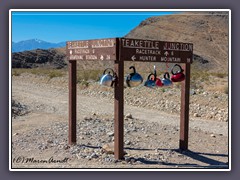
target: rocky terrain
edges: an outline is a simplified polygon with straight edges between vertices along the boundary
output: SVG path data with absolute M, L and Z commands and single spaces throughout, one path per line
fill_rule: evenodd
M 126 88 L 124 92 L 125 96 L 125 103 L 129 105 L 151 109 L 155 109 L 162 112 L 166 112 L 170 114 L 180 114 L 180 101 L 181 101 L 180 97 L 181 89 L 179 88 L 169 88 L 149 89 L 143 86 L 135 88 Z M 227 122 L 228 120 L 228 95 L 223 93 L 217 92 L 209 92 L 198 89 L 191 89 L 190 112 L 190 116 L 197 117 L 202 117 L 206 119 Z M 101 87 L 96 83 L 91 86 L 90 89 L 84 89 L 80 92 L 81 94 L 93 97 L 99 97 L 111 99 L 113 100 L 113 89 L 108 90 Z
M 22 104 L 14 100 L 12 100 L 12 117 L 15 118 L 18 116 L 20 116 L 24 115 L 28 113 L 28 107 L 26 105 L 22 105 Z
M 60 50 L 56 49 L 50 49 L 46 50 L 42 49 L 37 49 L 35 50 L 27 51 L 12 53 L 12 68 L 33 68 L 40 67 L 57 68 L 62 68 L 66 66 L 67 65 L 65 61 L 65 53 Z
M 152 17 L 140 23 L 141 24 L 135 28 L 129 33 L 125 36 L 129 38 L 151 39 L 155 39 L 165 41 L 189 42 L 194 44 L 194 52 L 195 56 L 195 61 L 194 65 L 199 69 L 206 71 L 220 71 L 227 72 L 228 68 L 228 41 L 229 37 L 228 26 L 228 12 L 186 12 L 178 14 L 165 16 Z M 197 59 L 196 57 L 201 57 Z
M 124 144 L 126 154 L 123 160 L 115 161 L 113 153 L 114 132 L 113 127 L 113 89 L 106 87 L 102 87 L 95 83 L 90 83 L 87 88 L 78 84 L 77 143 L 75 146 L 68 146 L 68 83 L 67 76 L 49 79 L 44 76 L 39 76 L 31 74 L 23 74 L 19 76 L 13 76 L 13 99 L 19 102 L 27 108 L 28 113 L 22 116 L 17 116 L 12 119 L 12 168 L 79 168 L 228 168 L 228 123 L 224 114 L 227 112 L 227 96 L 218 94 L 218 98 L 214 98 L 214 94 L 207 92 L 201 92 L 197 91 L 190 96 L 191 102 L 191 106 L 189 140 L 189 151 L 181 151 L 178 149 L 179 137 L 179 116 L 178 109 L 180 102 L 175 99 L 180 99 L 180 90 L 175 88 L 166 89 L 166 91 L 158 90 L 149 90 L 144 87 L 130 88 L 125 88 L 125 124 L 124 131 L 125 135 Z M 208 108 L 204 109 L 208 100 L 211 100 Z M 213 112 L 212 117 L 207 117 L 207 113 Z

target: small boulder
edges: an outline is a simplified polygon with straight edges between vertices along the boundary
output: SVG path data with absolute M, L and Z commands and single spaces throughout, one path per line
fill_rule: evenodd
M 102 151 L 107 154 L 114 154 L 114 143 L 107 143 L 109 144 L 104 144 L 102 147 Z
M 109 137 L 114 136 L 114 132 L 108 132 L 107 134 Z
M 132 114 L 128 113 L 125 117 L 125 118 L 132 119 L 133 119 Z

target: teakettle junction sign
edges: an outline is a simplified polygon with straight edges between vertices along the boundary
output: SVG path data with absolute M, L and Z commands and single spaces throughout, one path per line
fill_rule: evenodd
M 107 39 L 88 40 L 78 41 L 68 41 L 66 45 L 67 57 L 69 61 L 69 144 L 76 144 L 76 122 L 77 118 L 76 85 L 77 68 L 76 63 L 77 61 L 90 60 L 98 60 L 102 61 L 107 60 L 114 62 L 114 69 L 117 78 L 114 84 L 114 155 L 116 159 L 122 159 L 124 155 L 124 93 L 124 61 L 152 62 L 175 63 L 183 63 L 183 69 L 185 73 L 185 79 L 181 83 L 181 101 L 180 124 L 180 129 L 179 148 L 186 151 L 188 148 L 189 113 L 190 68 L 190 64 L 192 63 L 193 55 L 193 43 L 172 42 L 149 40 L 125 38 L 109 38 Z

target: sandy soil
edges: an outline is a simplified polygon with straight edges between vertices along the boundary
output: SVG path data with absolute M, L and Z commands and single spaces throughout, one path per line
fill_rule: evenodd
M 29 113 L 25 115 L 12 118 L 12 168 L 161 168 L 219 168 L 224 169 L 228 168 L 228 122 L 211 121 L 201 118 L 190 118 L 189 141 L 189 151 L 179 151 L 179 115 L 172 114 L 152 109 L 138 107 L 129 105 L 125 105 L 125 115 L 130 114 L 132 115 L 125 118 L 125 133 L 124 144 L 126 154 L 124 160 L 116 161 L 113 155 L 103 150 L 103 145 L 110 144 L 114 141 L 113 134 L 113 103 L 110 99 L 85 96 L 78 92 L 77 103 L 78 112 L 77 113 L 77 144 L 74 146 L 68 146 L 67 138 L 68 126 L 68 95 L 67 82 L 57 86 L 41 77 L 36 78 L 29 77 L 13 76 L 12 83 L 12 98 L 17 101 L 27 106 Z

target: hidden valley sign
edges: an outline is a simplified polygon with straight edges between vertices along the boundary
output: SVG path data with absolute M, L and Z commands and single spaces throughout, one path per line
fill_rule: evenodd
M 193 49 L 193 44 L 189 43 L 173 42 L 159 41 L 147 40 L 124 38 L 111 38 L 109 39 L 90 40 L 78 41 L 71 41 L 67 42 L 67 55 L 70 60 L 117 60 L 117 46 L 119 46 L 119 50 L 120 60 L 128 61 L 157 62 L 182 63 L 192 63 Z

